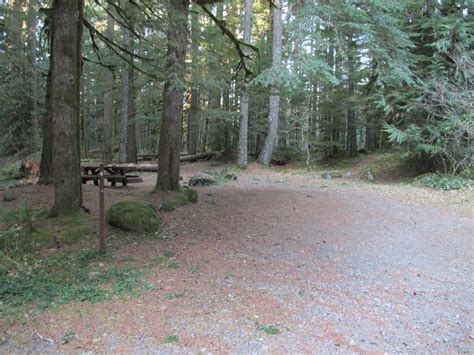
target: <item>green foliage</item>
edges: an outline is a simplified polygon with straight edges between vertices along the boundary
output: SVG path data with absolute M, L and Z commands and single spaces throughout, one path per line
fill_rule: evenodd
M 184 294 L 184 292 L 168 292 L 166 295 L 167 300 L 173 301 L 171 300 L 177 300 L 182 298 Z
M 168 268 L 171 269 L 175 269 L 175 270 L 179 268 L 179 263 L 175 262 L 172 262 L 168 264 Z
M 184 187 L 183 190 L 186 195 L 189 202 L 193 203 L 197 203 L 198 199 L 198 194 L 196 190 L 186 187 Z
M 218 185 L 222 185 L 230 181 L 232 181 L 237 179 L 236 175 L 230 171 L 226 167 L 226 169 L 217 170 L 207 171 L 205 173 L 215 178 L 217 182 Z
M 270 325 L 271 326 L 263 326 L 258 329 L 266 334 L 271 335 L 277 335 L 281 333 L 281 331 L 278 327 Z
M 15 193 L 11 192 L 5 192 L 3 195 L 3 201 L 5 202 L 9 202 L 13 201 L 17 199 L 17 195 Z
M 69 343 L 77 338 L 76 334 L 74 332 L 70 331 L 71 332 L 67 332 L 64 336 L 61 337 L 61 344 L 64 344 L 62 345 Z
M 411 159 L 401 152 L 392 152 L 394 153 L 373 154 L 371 162 L 360 170 L 359 177 L 364 180 L 367 180 L 370 175 L 376 180 L 385 181 L 397 181 L 409 178 L 414 177 L 424 171 L 424 165 L 415 159 Z
M 74 244 L 79 241 L 87 239 L 91 235 L 90 230 L 90 222 L 86 216 L 82 213 L 77 213 L 70 216 L 61 217 L 57 220 L 60 227 L 60 232 L 59 237 L 65 245 L 70 245 Z
M 229 280 L 235 277 L 234 273 L 232 272 L 225 272 L 224 274 L 224 278 L 227 280 Z
M 38 217 L 38 211 L 33 211 L 27 203 L 23 202 L 17 211 L 14 211 L 4 207 L 0 207 L 0 237 L 0 252 L 4 258 L 18 258 L 30 253 L 35 252 L 47 246 L 51 246 L 53 241 L 52 235 L 47 232 L 34 228 L 34 222 Z
M 180 343 L 179 337 L 175 335 L 172 335 L 168 336 L 161 341 L 161 344 L 167 344 Z
M 173 251 L 167 250 L 164 252 L 164 256 L 167 258 L 174 258 L 176 255 Z
M 21 171 L 21 162 L 17 162 L 13 163 L 6 163 L 0 171 L 0 183 L 3 182 L 7 182 L 24 178 L 25 176 L 24 172 Z
M 109 224 L 120 229 L 127 231 L 149 234 L 155 232 L 159 229 L 161 222 L 152 206 L 138 201 L 121 201 L 114 204 L 107 210 L 106 219 Z
M 198 199 L 198 195 L 196 191 L 187 187 L 183 187 L 180 192 L 176 193 L 169 199 L 163 200 L 160 206 L 160 211 L 169 212 L 186 205 L 190 203 L 196 203 Z
M 139 279 L 140 273 L 127 267 L 116 267 L 104 268 L 97 265 L 98 261 L 106 261 L 108 256 L 103 257 L 94 251 L 73 252 L 69 251 L 60 253 L 47 258 L 38 257 L 22 259 L 14 263 L 9 262 L 2 254 L 0 261 L 0 297 L 3 303 L 0 313 L 6 313 L 13 310 L 9 307 L 14 308 L 36 304 L 40 307 L 47 307 L 56 304 L 87 301 L 93 303 L 101 302 L 109 299 L 114 295 L 135 294 L 141 283 Z M 104 286 L 111 283 L 112 289 Z
M 474 186 L 474 180 L 457 175 L 441 174 L 425 174 L 420 176 L 415 179 L 415 184 L 420 186 L 438 189 L 447 190 L 457 190 L 468 187 Z

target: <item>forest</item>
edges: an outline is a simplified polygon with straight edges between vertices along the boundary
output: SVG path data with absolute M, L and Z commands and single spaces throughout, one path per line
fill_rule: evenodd
M 287 315 L 304 303 L 303 324 L 311 324 L 309 313 L 333 311 L 325 306 L 333 293 L 350 330 L 358 329 L 356 318 L 366 313 L 347 304 L 339 289 L 352 294 L 361 280 L 351 274 L 337 274 L 353 279 L 354 286 L 343 285 L 324 261 L 327 257 L 364 275 L 373 287 L 380 287 L 384 276 L 390 288 L 385 296 L 390 307 L 403 307 L 394 300 L 396 276 L 366 274 L 367 259 L 375 260 L 375 274 L 396 264 L 405 275 L 418 267 L 427 278 L 409 280 L 405 295 L 440 286 L 434 298 L 446 291 L 436 280 L 453 278 L 460 281 L 453 300 L 464 310 L 474 305 L 472 297 L 466 297 L 472 254 L 474 165 L 474 1 L 467 0 L 0 0 L 0 195 L 0 314 L 9 320 L 0 322 L 0 346 L 8 352 L 128 351 L 140 353 L 182 346 L 185 352 L 201 351 L 206 346 L 217 352 L 370 352 L 469 351 L 468 336 L 458 338 L 450 333 L 452 313 L 421 312 L 413 305 L 403 325 L 444 317 L 448 320 L 428 335 L 429 340 L 413 340 L 405 333 L 396 333 L 400 342 L 374 336 L 377 316 L 396 326 L 390 315 L 368 315 L 363 341 L 332 327 L 335 319 L 323 315 L 324 334 L 309 336 Z M 91 308 L 107 299 L 119 309 L 161 290 L 167 290 L 161 312 L 176 323 L 146 320 L 162 341 L 140 349 L 115 337 L 118 351 L 103 339 L 92 347 L 84 329 L 68 329 L 67 319 L 55 313 L 53 324 L 62 331 L 55 334 L 41 310 L 72 302 L 88 302 Z M 191 297 L 190 313 L 210 306 L 206 314 L 215 325 L 208 340 L 197 340 L 173 316 L 180 313 L 179 302 Z M 231 325 L 220 311 L 230 307 L 211 275 L 228 287 L 245 292 L 240 282 L 247 277 L 251 290 L 235 309 L 262 313 L 251 327 L 239 316 Z M 281 275 L 266 271 L 263 260 L 295 280 L 304 279 L 323 286 L 325 294 L 315 304 L 317 290 L 298 283 L 280 290 Z M 12 335 L 13 324 L 31 324 L 30 317 L 43 326 L 49 337 L 36 328 L 33 342 L 26 345 Z M 325 271 L 326 279 L 313 280 L 306 256 L 322 247 L 311 268 Z M 96 253 L 98 232 L 107 218 L 107 252 Z M 252 343 L 249 327 L 263 335 L 281 335 L 281 339 Z M 200 286 L 189 292 L 185 282 L 198 276 L 216 289 Z M 87 321 L 108 333 L 111 326 L 89 315 Z M 360 245 L 380 246 L 381 256 L 358 250 Z M 301 251 L 286 237 L 307 238 L 309 233 L 317 239 L 301 239 Z M 197 301 L 209 296 L 221 300 L 205 307 Z M 256 267 L 248 270 L 240 264 L 244 254 Z M 454 260 L 450 271 L 435 268 L 446 260 Z M 282 291 L 292 293 L 282 301 L 269 296 Z M 244 329 L 242 338 L 231 340 L 233 328 Z M 440 207 L 454 211 L 452 219 L 433 209 Z M 268 291 L 268 310 L 258 290 Z M 467 334 L 465 312 L 459 333 Z M 148 306 L 159 314 L 159 306 L 146 299 Z M 435 244 L 448 245 L 439 256 Z M 138 328 L 141 318 L 136 313 L 131 318 Z M 459 224 L 458 240 L 450 227 Z M 284 311 L 270 302 L 285 302 Z M 354 247 L 338 239 L 344 234 Z M 413 219 L 419 230 L 407 229 Z M 112 310 L 96 312 L 110 318 Z M 106 213 L 98 195 L 105 196 Z M 243 240 L 240 250 L 233 242 Z M 364 210 L 371 218 L 358 215 Z

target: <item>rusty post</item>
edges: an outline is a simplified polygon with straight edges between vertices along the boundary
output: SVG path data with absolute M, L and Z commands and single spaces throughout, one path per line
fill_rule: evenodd
M 99 235 L 99 250 L 100 254 L 105 254 L 105 211 L 104 188 L 104 168 L 103 164 L 100 164 L 99 177 L 99 215 L 100 223 L 99 230 L 100 228 Z

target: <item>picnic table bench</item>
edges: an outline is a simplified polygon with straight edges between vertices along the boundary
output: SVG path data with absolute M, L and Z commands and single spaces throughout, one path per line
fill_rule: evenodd
M 111 183 L 112 188 L 116 186 L 117 182 L 121 183 L 123 186 L 127 186 L 128 182 L 133 179 L 134 180 L 139 178 L 139 175 L 134 175 L 128 174 L 129 172 L 136 171 L 135 167 L 133 165 L 121 164 L 111 164 L 103 166 L 104 172 L 104 179 Z M 95 185 L 99 185 L 100 171 L 100 164 L 81 164 L 82 175 L 81 173 L 82 184 L 85 184 L 89 181 L 93 181 Z

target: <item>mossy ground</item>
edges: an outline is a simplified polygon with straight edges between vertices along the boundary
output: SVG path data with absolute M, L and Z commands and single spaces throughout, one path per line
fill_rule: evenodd
M 183 187 L 180 191 L 169 196 L 167 199 L 163 200 L 160 206 L 160 211 L 169 212 L 186 205 L 190 203 L 196 203 L 198 200 L 198 193 L 193 189 L 187 187 Z

